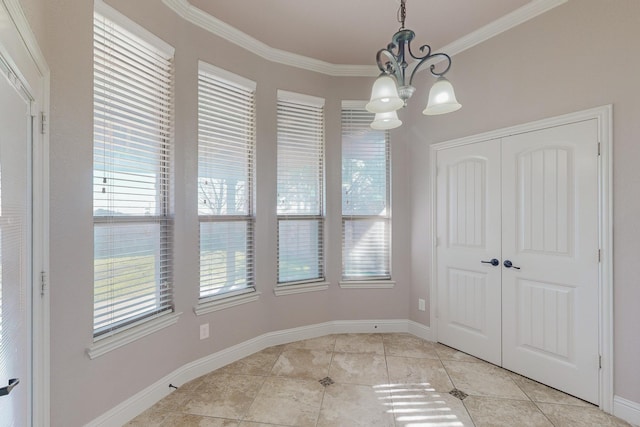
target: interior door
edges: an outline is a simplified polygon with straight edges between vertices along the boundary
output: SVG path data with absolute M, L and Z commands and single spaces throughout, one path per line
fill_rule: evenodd
M 32 123 L 29 100 L 6 78 L 7 72 L 0 75 L 0 426 L 27 426 L 31 424 L 31 365 L 32 361 L 31 342 L 31 230 L 32 226 L 31 191 L 31 157 Z
M 501 272 L 500 149 L 500 140 L 492 140 L 438 151 L 437 158 L 437 297 L 438 341 L 498 365 L 501 365 Z
M 598 246 L 598 200 L 597 123 L 595 119 L 504 138 L 502 145 L 502 178 L 503 200 L 502 226 L 503 360 L 504 367 L 594 403 L 598 404 Z M 508 260 L 514 265 L 510 269 L 503 266 Z
M 598 188 L 597 121 L 593 119 L 488 141 L 437 151 L 436 215 L 437 233 L 437 297 L 438 341 L 594 403 L 599 401 L 598 314 L 599 310 L 598 289 Z

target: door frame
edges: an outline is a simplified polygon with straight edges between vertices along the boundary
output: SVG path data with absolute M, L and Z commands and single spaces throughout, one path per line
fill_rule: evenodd
M 14 84 L 23 88 L 32 98 L 32 182 L 32 271 L 31 330 L 32 368 L 31 424 L 46 427 L 50 426 L 50 338 L 49 315 L 50 303 L 48 278 L 49 264 L 49 136 L 47 118 L 49 114 L 50 70 L 18 0 L 0 0 L 0 20 L 11 23 L 11 25 L 0 28 L 0 55 L 10 70 L 9 75 Z
M 613 360 L 614 356 L 613 341 L 613 270 L 612 193 L 612 120 L 613 108 L 611 104 L 496 130 L 461 138 L 432 144 L 429 153 L 430 168 L 431 234 L 431 277 L 429 293 L 430 297 L 430 327 L 433 338 L 437 341 L 438 334 L 437 325 L 437 225 L 436 221 L 437 207 L 437 153 L 442 150 L 544 129 L 592 119 L 597 119 L 599 148 L 598 165 L 598 221 L 600 260 L 598 278 L 599 331 L 598 335 L 599 353 L 601 360 L 601 368 L 599 372 L 599 408 L 608 413 L 613 413 Z

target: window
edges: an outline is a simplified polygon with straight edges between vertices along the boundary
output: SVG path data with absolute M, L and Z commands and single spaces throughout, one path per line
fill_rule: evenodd
M 278 285 L 286 285 L 324 280 L 324 164 L 324 100 L 317 98 L 283 91 L 279 91 L 277 109 L 277 207 L 278 229 Z
M 200 299 L 202 303 L 222 295 L 231 296 L 254 291 L 254 246 L 253 241 L 254 219 L 253 215 L 254 185 L 255 101 L 255 83 L 201 62 L 198 77 L 198 209 L 200 228 Z
M 96 11 L 94 15 L 94 116 L 93 207 L 94 229 L 94 338 L 103 338 L 128 328 L 173 312 L 172 282 L 172 225 L 170 193 L 170 175 L 172 127 L 173 50 L 151 35 L 140 36 L 146 32 L 137 26 L 129 31 Z
M 372 130 L 369 125 L 374 118 L 374 114 L 367 112 L 362 104 L 354 102 L 343 102 L 342 115 L 342 238 L 343 245 L 342 262 L 342 278 L 346 281 L 356 281 L 390 279 L 390 235 L 391 231 L 390 206 L 390 160 L 388 131 Z

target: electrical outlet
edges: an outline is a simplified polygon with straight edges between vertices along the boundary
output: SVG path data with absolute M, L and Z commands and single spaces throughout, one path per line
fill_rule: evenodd
M 425 301 L 424 299 L 419 299 L 418 301 L 419 303 L 419 307 L 417 308 L 421 311 L 425 311 L 426 310 Z
M 200 340 L 203 340 L 209 337 L 209 323 L 205 323 L 200 325 Z

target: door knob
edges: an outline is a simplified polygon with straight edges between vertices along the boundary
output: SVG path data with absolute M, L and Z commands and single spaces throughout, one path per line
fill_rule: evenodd
M 513 263 L 509 260 L 505 260 L 503 264 L 505 266 L 503 267 L 509 268 L 520 269 L 520 267 L 514 266 Z
M 10 379 L 7 386 L 0 388 L 0 396 L 4 396 L 9 394 L 14 387 L 19 384 L 19 379 L 15 378 L 14 379 Z
M 488 261 L 481 261 L 481 263 L 487 263 L 492 265 L 493 266 L 498 266 L 499 264 L 499 260 L 495 258 L 492 259 Z

